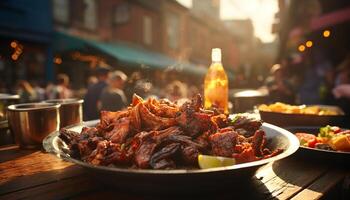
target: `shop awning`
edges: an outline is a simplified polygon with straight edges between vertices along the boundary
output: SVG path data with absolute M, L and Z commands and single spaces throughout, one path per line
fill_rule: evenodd
M 206 74 L 206 69 L 187 62 L 181 62 L 174 59 L 165 55 L 160 53 L 129 45 L 121 42 L 107 43 L 102 42 L 93 40 L 84 39 L 76 37 L 60 32 L 56 32 L 54 39 L 54 49 L 57 51 L 75 50 L 84 48 L 85 45 L 89 46 L 115 58 L 122 63 L 141 68 L 147 67 L 160 69 L 167 70 L 175 70 L 180 72 L 182 71 L 193 74 L 202 75 Z
M 350 7 L 347 7 L 321 16 L 313 19 L 312 18 L 310 26 L 313 31 L 322 29 L 331 26 L 345 22 L 350 20 Z

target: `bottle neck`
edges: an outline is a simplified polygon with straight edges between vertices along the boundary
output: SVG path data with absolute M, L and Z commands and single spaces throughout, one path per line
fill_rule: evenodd
M 222 62 L 220 61 L 216 61 L 212 60 L 212 64 L 222 64 Z

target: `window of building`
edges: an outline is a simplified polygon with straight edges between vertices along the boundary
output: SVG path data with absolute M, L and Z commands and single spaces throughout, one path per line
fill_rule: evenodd
M 85 7 L 84 18 L 84 26 L 89 29 L 93 30 L 96 29 L 97 23 L 96 1 L 94 0 L 84 0 Z
M 180 35 L 179 29 L 180 21 L 179 16 L 174 13 L 169 12 L 167 18 L 167 29 L 168 43 L 169 47 L 173 49 L 177 49 L 179 46 L 179 33 Z
M 152 43 L 152 21 L 151 17 L 147 16 L 144 16 L 143 19 L 143 42 L 148 45 L 151 45 Z
M 53 16 L 55 21 L 63 23 L 68 23 L 69 19 L 69 9 L 70 11 L 69 4 L 69 0 L 53 0 Z
M 121 24 L 126 23 L 129 19 L 130 15 L 129 14 L 129 7 L 127 3 L 122 3 L 122 4 L 117 6 L 115 9 L 113 17 L 113 23 L 116 24 Z

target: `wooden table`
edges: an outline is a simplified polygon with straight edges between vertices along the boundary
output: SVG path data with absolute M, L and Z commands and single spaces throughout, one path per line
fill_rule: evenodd
M 0 199 L 74 199 L 78 200 L 83 199 L 130 199 L 134 200 L 151 199 L 164 199 L 164 197 L 127 193 L 129 192 L 106 187 L 101 184 L 92 178 L 79 166 L 61 160 L 52 155 L 36 150 L 21 150 L 16 146 L 0 147 Z M 243 188 L 233 185 L 232 190 L 225 193 L 201 196 L 196 196 L 202 199 L 310 199 L 349 199 L 350 172 L 349 168 L 315 163 L 302 160 L 298 155 L 294 155 L 286 159 L 268 164 L 260 168 L 256 174 Z M 187 196 L 187 200 L 194 197 Z M 181 199 L 185 199 L 185 197 L 177 197 Z

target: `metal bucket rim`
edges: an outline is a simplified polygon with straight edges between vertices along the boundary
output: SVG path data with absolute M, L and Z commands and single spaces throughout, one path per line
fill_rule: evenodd
M 41 102 L 39 103 L 31 103 L 15 104 L 8 106 L 7 109 L 9 111 L 21 112 L 26 111 L 34 111 L 41 110 L 56 109 L 60 108 L 61 105 L 56 103 L 49 103 Z
M 63 105 L 74 104 L 81 104 L 85 101 L 83 99 L 69 98 L 65 99 L 52 99 L 43 101 L 43 103 L 54 103 Z

